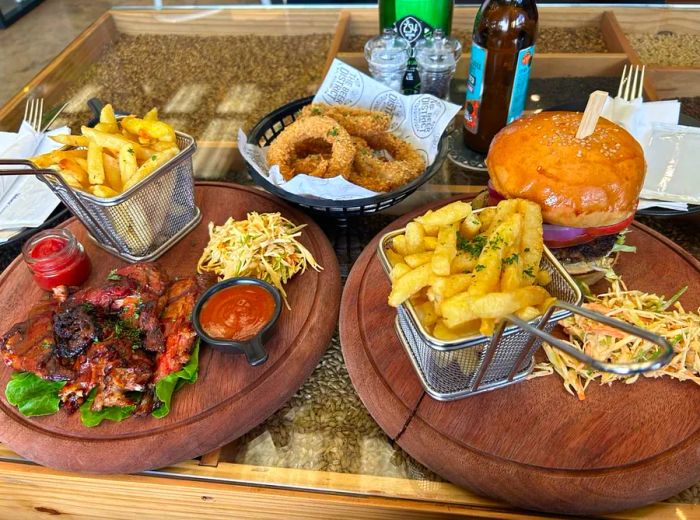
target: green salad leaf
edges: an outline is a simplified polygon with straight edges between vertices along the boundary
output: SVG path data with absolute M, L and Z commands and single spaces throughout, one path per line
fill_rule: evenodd
M 43 379 L 35 374 L 30 372 L 14 372 L 6 387 L 5 394 L 8 402 L 17 407 L 20 412 L 26 416 L 35 416 L 50 415 L 57 412 L 60 404 L 59 391 L 66 383 L 63 381 L 50 381 Z
M 173 393 L 186 384 L 195 383 L 198 377 L 199 348 L 200 344 L 198 338 L 192 351 L 189 361 L 179 371 L 169 374 L 158 381 L 155 386 L 155 394 L 161 405 L 152 412 L 152 415 L 157 418 L 165 417 L 169 413 L 171 401 Z
M 117 422 L 121 421 L 126 418 L 130 417 L 136 409 L 136 405 L 121 407 L 115 406 L 109 407 L 105 407 L 101 410 L 97 412 L 91 409 L 95 396 L 96 388 L 93 388 L 79 409 L 81 421 L 85 426 L 90 427 L 98 426 L 104 420 L 109 420 Z

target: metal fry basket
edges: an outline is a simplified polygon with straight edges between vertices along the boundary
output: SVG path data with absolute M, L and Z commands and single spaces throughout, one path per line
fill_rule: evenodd
M 180 151 L 176 156 L 153 172 L 149 176 L 126 191 L 110 198 L 102 198 L 74 189 L 67 185 L 56 171 L 48 169 L 37 169 L 30 161 L 0 160 L 3 165 L 30 167 L 29 169 L 3 170 L 0 174 L 26 175 L 33 174 L 48 186 L 68 207 L 87 229 L 97 244 L 114 255 L 130 262 L 155 260 L 198 224 L 201 219 L 201 214 L 195 203 L 192 156 L 196 148 L 194 138 L 181 132 L 176 132 L 177 145 Z
M 673 355 L 673 348 L 665 339 L 639 328 L 580 307 L 583 297 L 578 286 L 545 246 L 540 268 L 550 274 L 551 282 L 545 287 L 557 300 L 543 315 L 527 323 L 511 314 L 500 322 L 492 336 L 478 335 L 454 341 L 443 341 L 431 335 L 422 325 L 412 304 L 407 302 L 398 307 L 395 323 L 396 332 L 416 371 L 426 392 L 436 400 L 453 400 L 500 388 L 521 381 L 528 376 L 534 366 L 534 356 L 543 340 L 581 361 L 600 370 L 626 375 L 659 369 L 670 361 Z M 550 334 L 558 321 L 574 313 L 604 323 L 659 345 L 663 352 L 653 360 L 639 363 L 615 364 L 598 361 Z M 387 276 L 392 268 L 386 253 L 390 247 L 392 239 L 406 230 L 402 229 L 385 234 L 379 242 L 378 255 Z

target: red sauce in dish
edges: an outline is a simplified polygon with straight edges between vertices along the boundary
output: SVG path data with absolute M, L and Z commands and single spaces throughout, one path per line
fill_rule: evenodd
M 268 290 L 258 285 L 239 284 L 225 288 L 213 294 L 203 305 L 199 318 L 203 330 L 211 337 L 239 341 L 245 341 L 257 335 L 272 318 L 275 311 L 275 300 Z
M 23 247 L 24 260 L 33 274 L 35 282 L 44 290 L 50 290 L 60 285 L 73 286 L 79 286 L 88 278 L 91 271 L 91 265 L 82 245 L 76 239 L 71 232 L 65 229 L 51 229 L 36 234 Z

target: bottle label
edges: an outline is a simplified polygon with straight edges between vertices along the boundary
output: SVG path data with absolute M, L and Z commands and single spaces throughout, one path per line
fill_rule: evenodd
M 420 40 L 427 37 L 433 33 L 434 28 L 417 16 L 412 15 L 408 15 L 399 19 L 394 23 L 394 27 L 399 35 L 406 40 L 407 40 L 411 47 L 407 70 L 404 77 L 402 86 L 404 94 L 416 94 L 420 92 L 420 80 L 417 69 L 417 63 L 414 56 L 414 48 L 416 43 Z
M 472 42 L 469 73 L 467 80 L 466 101 L 464 114 L 465 122 L 465 128 L 472 133 L 476 134 L 479 126 L 479 114 L 483 92 L 485 71 L 488 51 L 474 42 Z
M 507 119 L 507 125 L 521 116 L 524 110 L 525 105 L 531 65 L 535 50 L 535 45 L 523 49 L 518 53 L 512 90 Z

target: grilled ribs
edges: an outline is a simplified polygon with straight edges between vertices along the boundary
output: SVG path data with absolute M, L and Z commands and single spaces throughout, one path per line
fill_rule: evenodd
M 68 412 L 75 412 L 94 388 L 93 411 L 100 411 L 103 407 L 139 405 L 139 412 L 150 412 L 154 405 L 153 386 L 159 379 L 181 368 L 189 359 L 194 342 L 195 335 L 190 319 L 195 302 L 205 283 L 192 276 L 169 283 L 168 277 L 153 264 L 141 263 L 126 266 L 113 272 L 106 283 L 100 287 L 86 288 L 72 294 L 65 288 L 54 290 L 54 300 L 39 303 L 31 310 L 27 320 L 13 326 L 0 340 L 0 354 L 7 365 L 17 370 L 30 371 L 46 379 L 67 381 L 60 393 L 61 401 Z

